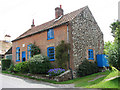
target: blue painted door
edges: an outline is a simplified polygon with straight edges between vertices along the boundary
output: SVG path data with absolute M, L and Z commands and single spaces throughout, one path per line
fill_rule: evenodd
M 26 52 L 24 51 L 22 51 L 22 62 L 26 61 Z

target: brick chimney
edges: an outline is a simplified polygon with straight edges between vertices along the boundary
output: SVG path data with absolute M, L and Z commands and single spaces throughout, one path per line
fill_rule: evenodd
M 62 14 L 63 16 L 63 12 L 62 5 L 59 6 L 61 7 L 56 7 L 55 10 L 55 19 L 59 18 Z
M 31 28 L 34 27 L 35 27 L 34 22 L 34 18 L 32 22 Z

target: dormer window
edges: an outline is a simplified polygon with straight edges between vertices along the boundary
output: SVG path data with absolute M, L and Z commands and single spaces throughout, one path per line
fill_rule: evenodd
M 47 32 L 47 40 L 54 39 L 54 29 L 49 29 Z

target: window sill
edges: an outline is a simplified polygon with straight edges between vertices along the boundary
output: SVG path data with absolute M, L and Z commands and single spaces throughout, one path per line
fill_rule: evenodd
M 20 60 L 16 60 L 16 62 L 20 62 Z
M 50 61 L 55 61 L 55 59 L 51 59 Z
M 55 39 L 53 38 L 48 38 L 50 39 L 46 39 L 48 40 Z

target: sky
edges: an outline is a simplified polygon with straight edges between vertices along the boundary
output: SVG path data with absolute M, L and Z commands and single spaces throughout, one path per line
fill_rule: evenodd
M 34 18 L 35 24 L 36 26 L 42 24 L 51 20 L 55 18 L 55 8 L 60 6 L 61 4 L 64 11 L 64 14 L 66 14 L 83 7 L 87 5 L 91 11 L 100 28 L 104 35 L 104 40 L 105 42 L 109 41 L 113 41 L 114 39 L 112 36 L 110 27 L 109 27 L 111 23 L 112 23 L 118 19 L 118 1 L 120 0 L 0 0 L 0 40 L 3 40 L 5 35 L 7 34 L 11 36 L 11 40 L 13 40 L 26 31 L 31 28 L 32 21 Z

